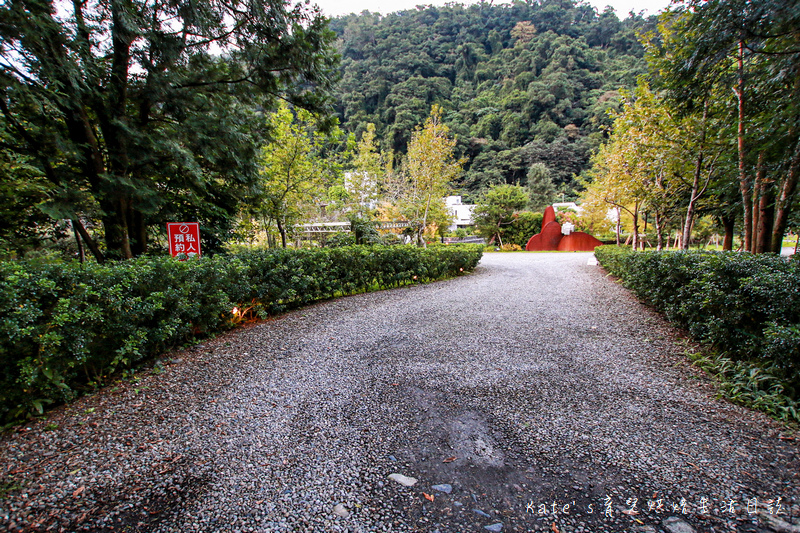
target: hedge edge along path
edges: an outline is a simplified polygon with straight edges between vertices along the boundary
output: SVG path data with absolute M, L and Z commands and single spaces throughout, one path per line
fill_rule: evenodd
M 713 348 L 714 356 L 700 357 L 702 366 L 718 376 L 729 399 L 763 410 L 779 419 L 799 421 L 798 404 L 800 397 L 800 261 L 769 254 L 756 254 L 733 252 L 677 251 L 660 251 L 634 252 L 629 249 L 615 246 L 601 246 L 594 251 L 597 259 L 609 273 L 616 276 L 641 299 L 664 314 L 672 321 L 687 329 L 694 339 Z
M 180 262 L 170 258 L 143 258 L 107 265 L 68 263 L 49 264 L 22 262 L 0 263 L 0 421 L 7 422 L 32 413 L 41 413 L 46 405 L 72 400 L 87 386 L 103 384 L 111 373 L 127 368 L 168 349 L 234 326 L 246 312 L 262 318 L 285 310 L 332 297 L 446 278 L 472 271 L 483 256 L 481 245 L 453 245 L 426 249 L 402 246 L 358 246 L 330 249 L 266 250 Z

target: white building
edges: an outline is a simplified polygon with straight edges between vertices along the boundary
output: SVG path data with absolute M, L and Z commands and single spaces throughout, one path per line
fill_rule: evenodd
M 452 223 L 449 228 L 452 232 L 460 228 L 465 228 L 473 226 L 474 224 L 472 216 L 475 205 L 471 204 L 462 204 L 462 196 L 448 196 L 445 200 L 447 208 L 450 210 L 453 215 Z
M 583 212 L 583 208 L 574 202 L 563 202 L 557 203 L 552 204 L 556 212 L 570 210 L 574 211 L 579 214 Z

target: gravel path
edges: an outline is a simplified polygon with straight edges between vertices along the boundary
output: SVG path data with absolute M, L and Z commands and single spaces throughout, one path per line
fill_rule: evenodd
M 712 383 L 684 361 L 681 336 L 595 267 L 586 264 L 591 254 L 487 254 L 473 274 L 443 282 L 345 298 L 312 306 L 225 335 L 189 350 L 169 354 L 161 373 L 142 372 L 140 380 L 122 383 L 53 412 L 50 418 L 1 437 L 0 530 L 189 532 L 194 531 L 422 531 L 426 532 L 511 531 L 589 532 L 800 531 L 800 446 L 765 417 L 716 399 Z M 418 480 L 410 487 L 388 477 L 398 473 Z

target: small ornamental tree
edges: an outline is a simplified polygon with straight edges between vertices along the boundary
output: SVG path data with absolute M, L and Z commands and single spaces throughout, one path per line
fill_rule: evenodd
M 496 239 L 502 245 L 502 238 L 503 228 L 513 223 L 515 212 L 524 208 L 529 202 L 529 194 L 525 188 L 517 185 L 505 185 L 491 186 L 478 201 L 472 213 L 479 233 L 487 239 Z
M 456 140 L 450 136 L 449 128 L 442 123 L 442 108 L 435 104 L 424 126 L 415 130 L 409 143 L 407 159 L 404 171 L 404 193 L 401 201 L 403 214 L 410 221 L 414 222 L 417 227 L 416 237 L 420 246 L 425 246 L 423 234 L 433 213 L 440 207 L 444 208 L 443 198 L 447 195 L 450 185 L 462 172 L 461 161 L 454 159 Z
M 324 149 L 338 140 L 343 135 L 337 126 L 327 132 L 321 131 L 310 113 L 302 109 L 291 110 L 287 105 L 282 105 L 279 110 L 268 118 L 269 128 L 273 131 L 272 142 L 266 144 L 262 150 L 261 189 L 259 197 L 260 203 L 257 209 L 270 223 L 274 221 L 280 234 L 282 247 L 287 247 L 287 233 L 288 225 L 300 220 L 302 216 L 324 193 L 324 177 L 331 161 L 323 156 Z

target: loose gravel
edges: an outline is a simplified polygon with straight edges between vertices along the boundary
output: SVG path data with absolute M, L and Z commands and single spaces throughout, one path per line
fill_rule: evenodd
M 487 254 L 473 274 L 447 281 L 349 297 L 312 306 L 241 329 L 189 349 L 168 354 L 157 368 L 52 412 L 47 418 L 0 437 L 0 529 L 12 531 L 440 532 L 493 531 L 608 532 L 800 531 L 800 445 L 779 426 L 760 414 L 716 399 L 715 384 L 685 361 L 683 336 L 588 261 L 590 253 L 517 254 Z

